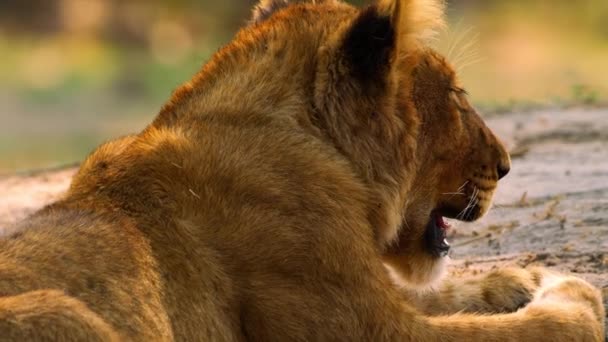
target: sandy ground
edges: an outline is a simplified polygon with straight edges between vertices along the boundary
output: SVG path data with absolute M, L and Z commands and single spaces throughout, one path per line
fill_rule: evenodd
M 505 114 L 487 119 L 488 124 L 503 140 L 512 153 L 513 161 L 512 172 L 500 183 L 494 209 L 480 221 L 469 224 L 455 222 L 451 232 L 453 267 L 453 273 L 478 273 L 507 265 L 541 265 L 567 272 L 572 272 L 590 281 L 603 290 L 605 303 L 608 309 L 608 109 L 586 110 L 571 110 Z M 57 198 L 68 186 L 74 168 L 0 177 L 0 229 Z

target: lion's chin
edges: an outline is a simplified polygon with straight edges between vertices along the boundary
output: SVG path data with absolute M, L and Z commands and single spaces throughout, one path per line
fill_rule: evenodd
M 407 235 L 412 233 L 410 226 L 402 226 L 400 230 L 400 236 L 394 244 L 390 246 L 383 256 L 384 263 L 392 280 L 396 285 L 416 289 L 423 289 L 433 287 L 444 275 L 450 259 L 448 255 L 450 247 L 446 237 L 449 225 L 444 219 L 444 213 L 438 210 L 432 210 L 422 226 L 424 231 L 421 237 L 415 240 L 409 239 Z M 409 223 L 419 221 L 414 219 Z
M 393 283 L 399 287 L 405 287 L 410 289 L 423 290 L 432 288 L 442 279 L 446 272 L 449 261 L 449 256 L 435 259 L 425 258 L 425 260 L 411 264 L 405 264 L 397 262 L 388 258 L 384 264 Z

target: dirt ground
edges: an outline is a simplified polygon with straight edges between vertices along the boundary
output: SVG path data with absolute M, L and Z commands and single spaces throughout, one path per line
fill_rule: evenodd
M 452 244 L 452 273 L 481 273 L 490 269 L 507 265 L 540 265 L 575 274 L 588 280 L 603 290 L 605 304 L 608 309 L 608 109 L 572 109 L 568 110 L 505 114 L 488 118 L 487 123 L 503 140 L 511 152 L 513 161 L 511 173 L 500 183 L 493 210 L 480 221 L 469 224 L 454 222 L 450 240 Z M 59 197 L 68 186 L 75 168 L 61 169 L 0 177 L 0 229 Z

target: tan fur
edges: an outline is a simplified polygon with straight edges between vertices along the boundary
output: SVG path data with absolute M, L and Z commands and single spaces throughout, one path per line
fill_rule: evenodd
M 424 235 L 433 212 L 474 221 L 487 211 L 501 171 L 504 175 L 510 163 L 507 153 L 466 100 L 450 64 L 423 44 L 425 33 L 440 24 L 440 5 L 426 0 L 387 0 L 362 10 L 337 1 L 300 1 L 291 5 L 262 1 L 252 25 L 243 29 L 229 45 L 218 52 L 191 81 L 178 89 L 145 131 L 104 144 L 86 158 L 65 197 L 8 230 L 0 240 L 0 331 L 4 340 L 54 340 L 319 341 L 601 341 L 603 313 L 599 291 L 582 280 L 537 269 L 496 271 L 481 278 L 451 280 L 436 284 L 438 291 L 420 290 L 439 278 L 446 260 L 425 250 Z M 406 284 L 405 289 L 394 285 L 394 279 Z

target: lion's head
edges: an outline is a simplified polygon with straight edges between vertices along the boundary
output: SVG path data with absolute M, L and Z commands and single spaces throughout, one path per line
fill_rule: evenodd
M 346 161 L 369 190 L 370 206 L 369 218 L 375 229 L 377 245 L 391 269 L 413 284 L 426 284 L 438 274 L 449 245 L 444 242 L 446 225 L 443 218 L 448 217 L 468 221 L 476 220 L 488 211 L 496 182 L 508 172 L 510 161 L 507 153 L 470 105 L 453 69 L 440 55 L 425 45 L 427 38 L 444 23 L 442 3 L 431 0 L 377 0 L 365 8 L 356 8 L 338 0 L 262 0 L 255 8 L 252 23 L 241 31 L 233 42 L 218 52 L 193 80 L 178 90 L 156 119 L 156 125 L 171 125 L 173 120 L 185 112 L 201 114 L 239 112 L 238 120 L 259 125 L 260 116 L 296 124 L 299 128 L 324 140 Z
M 465 221 L 474 221 L 483 216 L 490 208 L 498 180 L 504 177 L 510 170 L 510 158 L 502 144 L 489 129 L 468 101 L 466 92 L 460 84 L 453 69 L 442 56 L 430 49 L 420 50 L 419 59 L 411 74 L 413 86 L 409 95 L 420 122 L 417 138 L 416 170 L 407 195 L 402 224 L 398 237 L 386 254 L 387 263 L 411 284 L 424 286 L 439 276 L 443 270 L 443 262 L 450 247 L 446 237 L 448 226 L 444 217 Z

